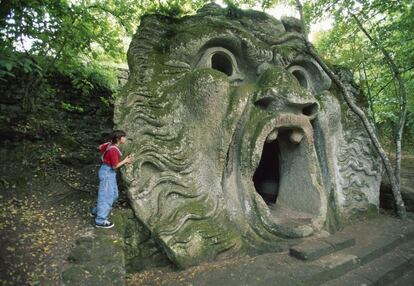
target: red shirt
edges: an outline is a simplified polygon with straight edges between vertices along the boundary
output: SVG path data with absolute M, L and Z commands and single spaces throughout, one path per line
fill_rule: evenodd
M 112 167 L 113 168 L 117 167 L 116 166 L 119 162 L 122 154 L 117 145 L 109 143 L 104 143 L 106 144 L 103 144 L 100 150 L 101 156 L 103 163 Z M 102 157 L 103 154 L 103 159 Z

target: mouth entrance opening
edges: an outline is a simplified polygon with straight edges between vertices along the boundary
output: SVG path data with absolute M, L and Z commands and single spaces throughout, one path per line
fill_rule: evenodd
M 278 140 L 275 140 L 269 143 L 265 142 L 260 162 L 253 176 L 253 180 L 256 191 L 261 195 L 264 201 L 268 204 L 274 204 L 276 203 L 279 191 L 280 171 L 279 156 L 280 152 L 280 148 Z

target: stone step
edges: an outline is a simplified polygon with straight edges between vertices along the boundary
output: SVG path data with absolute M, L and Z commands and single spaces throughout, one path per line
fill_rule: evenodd
M 341 234 L 339 235 L 332 235 L 328 237 L 315 240 L 306 241 L 298 245 L 293 246 L 289 250 L 290 255 L 299 259 L 304 260 L 310 261 L 315 260 L 321 257 L 329 254 L 355 245 L 355 239 L 350 236 Z
M 408 242 L 397 247 L 391 251 L 352 271 L 336 279 L 330 281 L 322 285 L 329 286 L 368 285 L 366 286 L 374 285 L 414 285 L 414 280 L 411 280 L 410 284 L 402 284 L 407 282 L 410 276 L 404 277 L 404 274 L 410 272 L 414 272 L 414 242 Z M 401 284 L 395 284 L 397 279 L 401 278 Z
M 359 266 L 359 261 L 356 256 L 342 253 L 333 253 L 316 260 L 308 263 L 303 269 L 295 273 L 291 273 L 298 279 L 298 285 L 305 285 L 309 286 L 316 285 L 320 285 L 325 282 L 343 275 Z
M 382 275 L 388 284 L 399 273 L 403 283 L 411 278 L 408 274 L 404 275 L 404 271 L 408 271 L 412 264 L 412 259 L 408 256 L 411 251 L 410 245 L 414 240 L 414 221 L 410 219 L 405 221 L 399 220 L 393 216 L 382 216 L 367 220 L 361 220 L 328 238 L 310 238 L 305 240 L 309 242 L 314 241 L 322 242 L 329 245 L 331 249 L 337 247 L 335 251 L 313 260 L 304 260 L 293 257 L 288 252 L 268 253 L 252 257 L 241 257 L 199 266 L 178 272 L 170 271 L 165 279 L 156 271 L 149 271 L 142 275 L 141 285 L 169 285 L 173 286 L 190 285 L 204 286 L 215 285 L 237 286 L 244 285 L 266 286 L 271 285 L 296 285 L 300 286 L 323 285 L 323 283 L 332 283 L 326 285 L 334 285 L 334 279 L 344 279 L 343 277 L 358 270 L 362 267 L 368 267 L 376 264 L 383 255 L 388 255 L 383 259 L 392 261 L 392 265 L 376 266 L 377 271 L 375 275 Z M 342 285 L 359 285 L 366 284 L 371 286 L 374 282 L 364 276 L 355 276 L 360 279 L 360 284 L 355 279 L 355 284 L 349 282 Z M 349 246 L 346 237 L 355 237 L 355 245 Z M 394 251 L 399 251 L 400 255 L 395 255 Z M 339 241 L 330 241 L 337 237 Z M 408 283 L 400 285 L 413 285 Z M 398 259 L 402 256 L 405 260 Z
M 395 234 L 394 231 L 382 233 L 371 238 L 369 233 L 367 233 L 367 236 L 361 238 L 356 241 L 356 245 L 348 250 L 347 253 L 358 257 L 361 265 L 363 265 L 379 257 L 393 249 L 399 245 L 411 240 L 414 239 L 414 225 L 409 225 L 401 227 L 398 231 L 398 234 Z
M 97 285 L 101 286 L 120 285 L 125 285 L 125 258 L 123 250 L 123 240 L 114 229 L 97 229 L 90 227 L 81 237 L 77 239 L 76 244 L 71 250 L 68 259 L 69 261 L 61 275 L 62 284 L 67 286 L 74 285 Z
M 414 284 L 414 269 L 413 269 L 402 276 L 398 278 L 393 282 L 389 285 L 392 286 L 413 286 Z
M 337 242 L 338 247 L 342 247 L 342 250 L 327 255 L 323 253 L 319 258 L 312 261 L 308 260 L 297 273 L 291 273 L 304 285 L 320 285 L 334 279 L 341 279 L 343 275 L 349 278 L 347 273 L 362 268 L 361 266 L 370 262 L 390 252 L 385 261 L 390 260 L 396 251 L 394 249 L 398 247 L 400 253 L 411 253 L 410 247 L 414 245 L 414 241 L 411 245 L 414 235 L 414 225 L 403 226 L 397 231 L 393 228 L 388 232 L 378 233 L 372 236 L 368 231 L 366 236 L 359 235 L 358 241 L 351 242 L 356 245 L 350 247 L 349 243 L 350 237 L 346 236 L 342 233 L 341 236 L 331 236 L 331 239 L 337 238 L 344 243 Z M 410 267 L 411 258 L 402 257 L 400 260 L 398 254 L 393 260 L 392 269 L 388 263 L 381 267 L 373 264 L 376 268 L 381 269 L 374 276 L 374 277 L 384 271 L 384 280 L 393 278 L 395 274 L 400 274 L 405 271 Z M 303 255 L 312 258 L 327 250 L 317 250 L 315 240 L 309 241 L 302 243 L 306 246 L 313 245 L 315 248 L 307 248 L 303 247 Z M 363 285 L 369 282 L 367 285 L 383 285 L 381 284 L 373 284 L 363 276 L 351 276 L 356 280 L 351 283 L 345 278 L 342 284 L 337 285 Z M 335 244 L 331 241 L 331 248 Z M 400 249 L 407 248 L 405 252 Z M 388 274 L 387 269 L 390 269 Z M 333 286 L 334 284 L 328 284 Z

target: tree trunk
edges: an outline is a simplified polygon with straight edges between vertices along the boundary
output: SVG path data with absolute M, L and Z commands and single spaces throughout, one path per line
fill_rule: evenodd
M 344 99 L 350 109 L 359 117 L 365 128 L 371 140 L 380 157 L 388 175 L 392 188 L 397 215 L 402 219 L 406 219 L 407 216 L 404 203 L 400 191 L 399 181 L 393 172 L 391 164 L 374 131 L 373 127 L 364 113 L 353 101 L 347 89 L 344 85 L 334 73 L 323 61 L 317 53 L 310 42 L 304 36 L 304 40 L 309 52 L 331 79 L 340 89 L 342 91 Z M 302 6 L 300 0 L 296 0 L 298 9 L 302 9 L 299 12 L 301 19 L 300 19 L 303 26 L 305 22 L 304 22 Z M 405 113 L 404 115 L 404 121 L 405 119 Z
M 372 95 L 370 86 L 368 81 L 366 69 L 364 61 L 362 64 L 363 72 L 367 90 L 368 96 L 369 106 L 372 118 L 372 121 L 376 134 L 378 134 L 378 129 L 375 110 L 374 111 L 373 97 Z M 364 60 L 365 62 L 365 57 Z
M 300 0 L 296 0 L 296 7 L 299 12 L 300 16 L 300 20 L 302 31 L 304 35 L 306 41 L 308 41 L 308 35 L 305 23 L 303 11 L 303 6 Z
M 377 49 L 381 51 L 384 56 L 385 60 L 390 67 L 393 74 L 394 78 L 398 83 L 400 94 L 400 115 L 399 122 L 396 129 L 395 143 L 396 147 L 396 158 L 394 174 L 396 178 L 398 184 L 398 188 L 400 188 L 400 182 L 401 160 L 401 145 L 403 132 L 406 118 L 407 110 L 407 93 L 404 82 L 401 76 L 401 74 L 397 66 L 389 53 L 374 39 L 370 35 L 356 16 L 357 15 L 352 14 L 352 15 L 361 31 L 365 34 L 370 41 Z
M 396 177 L 393 172 L 391 164 L 387 156 L 378 139 L 375 134 L 375 132 L 368 119 L 365 115 L 363 111 L 354 103 L 347 89 L 339 79 L 322 60 L 313 48 L 309 44 L 309 51 L 312 56 L 319 64 L 337 86 L 339 87 L 343 94 L 345 101 L 351 110 L 359 117 L 363 124 L 372 142 L 380 157 L 385 168 L 391 184 L 395 203 L 396 207 L 397 215 L 402 219 L 406 219 L 406 212 L 404 203 L 401 196 L 399 184 Z

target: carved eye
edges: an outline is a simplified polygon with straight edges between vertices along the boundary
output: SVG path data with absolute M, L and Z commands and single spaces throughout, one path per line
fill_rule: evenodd
M 228 76 L 231 76 L 233 73 L 233 65 L 231 61 L 227 55 L 223 53 L 220 52 L 214 53 L 211 58 L 211 68 L 215 69 L 224 73 Z
M 244 79 L 244 77 L 239 70 L 237 63 L 236 57 L 232 53 L 226 49 L 221 47 L 213 47 L 206 50 L 201 57 L 196 67 L 199 68 L 203 67 L 206 68 L 211 68 L 219 71 L 227 75 L 230 81 L 234 82 L 235 81 L 240 81 Z
M 287 69 L 294 76 L 295 76 L 301 86 L 305 88 L 314 94 L 318 94 L 325 90 L 329 89 L 331 85 L 331 80 L 328 75 L 324 72 L 317 62 L 312 59 L 308 59 L 302 56 L 298 56 L 295 60 L 294 64 Z
M 299 82 L 300 85 L 305 88 L 308 88 L 308 84 L 305 74 L 301 71 L 297 70 L 292 73 L 295 76 Z
M 288 71 L 292 73 L 292 74 L 298 81 L 301 86 L 306 89 L 310 89 L 309 78 L 307 71 L 302 67 L 300 66 L 293 66 L 289 68 Z

